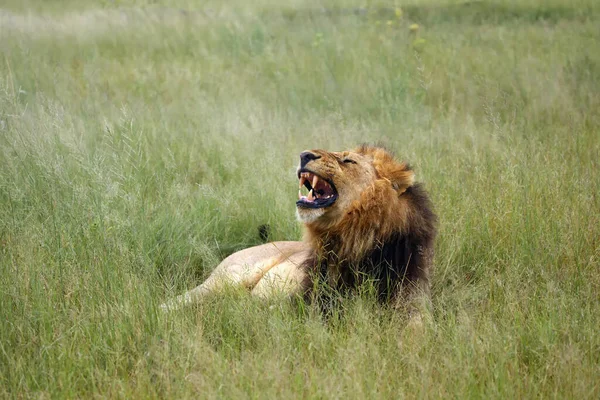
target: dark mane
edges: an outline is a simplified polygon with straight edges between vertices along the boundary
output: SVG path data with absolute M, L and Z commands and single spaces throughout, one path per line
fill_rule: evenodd
M 339 260 L 333 252 L 327 250 L 337 248 L 336 238 L 332 238 L 324 243 L 326 256 L 319 260 L 315 258 L 307 260 L 307 264 L 312 264 L 312 270 L 317 274 L 317 278 L 337 290 L 345 291 L 353 289 L 367 281 L 371 281 L 376 289 L 378 297 L 381 301 L 390 301 L 407 291 L 402 288 L 422 290 L 428 294 L 429 284 L 429 271 L 431 267 L 437 219 L 432 210 L 432 205 L 426 192 L 420 184 L 415 184 L 407 189 L 402 196 L 406 196 L 411 209 L 408 215 L 407 226 L 394 232 L 384 242 L 377 245 L 361 260 L 349 263 L 343 260 Z M 337 265 L 340 274 L 332 281 L 330 273 L 332 265 Z

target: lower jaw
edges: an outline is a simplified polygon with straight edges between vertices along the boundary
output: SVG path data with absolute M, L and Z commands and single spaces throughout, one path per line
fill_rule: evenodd
M 307 223 L 311 223 L 322 217 L 325 212 L 325 208 L 311 208 L 297 207 L 296 212 L 297 218 L 300 222 Z

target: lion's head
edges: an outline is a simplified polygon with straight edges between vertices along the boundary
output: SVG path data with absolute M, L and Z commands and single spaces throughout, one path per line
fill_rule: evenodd
M 391 153 L 383 148 L 364 145 L 352 151 L 332 152 L 321 150 L 312 150 L 301 153 L 297 173 L 299 180 L 299 198 L 296 204 L 298 218 L 305 224 L 305 237 L 316 255 L 313 263 L 330 282 L 352 286 L 365 276 L 380 283 L 380 294 L 385 295 L 391 293 L 389 283 L 414 282 L 427 283 L 427 276 L 433 253 L 433 243 L 436 231 L 435 226 L 436 219 L 426 192 L 415 182 L 414 173 L 407 163 L 397 161 Z
M 300 164 L 297 172 L 299 180 L 299 198 L 296 204 L 298 218 L 305 224 L 309 238 L 338 237 L 340 242 L 336 251 L 340 252 L 339 256 L 349 259 L 358 259 L 375 246 L 377 242 L 385 242 L 393 233 L 405 231 L 409 226 L 415 210 L 407 197 L 402 197 L 414 183 L 414 173 L 406 163 L 399 162 L 386 150 L 380 147 L 362 146 L 352 151 L 332 152 L 321 150 L 304 151 L 300 156 Z
M 299 199 L 297 203 L 297 215 L 302 222 L 327 228 L 334 226 L 341 220 L 352 205 L 357 205 L 364 202 L 367 189 L 372 189 L 376 186 L 386 187 L 392 190 L 389 194 L 395 193 L 400 195 L 410 186 L 414 183 L 414 174 L 406 164 L 395 161 L 392 155 L 382 148 L 363 146 L 352 151 L 332 152 L 321 150 L 304 151 L 300 156 L 300 164 L 297 171 L 299 182 Z

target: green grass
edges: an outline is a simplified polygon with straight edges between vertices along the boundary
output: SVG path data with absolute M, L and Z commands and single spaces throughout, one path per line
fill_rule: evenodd
M 600 397 L 600 162 L 600 7 L 595 0 L 515 0 L 462 3 L 448 0 L 395 3 L 349 1 L 170 2 L 164 1 L 8 1 L 0 13 L 0 397 L 15 398 L 546 398 L 594 399 Z M 198 284 L 227 253 L 259 243 L 257 226 L 270 223 L 273 240 L 301 238 L 301 230 L 294 219 L 295 169 L 299 152 L 307 148 L 346 149 L 365 142 L 384 142 L 412 164 L 430 192 L 440 220 L 433 285 L 434 320 L 422 332 L 407 330 L 405 317 L 377 304 L 367 295 L 345 300 L 342 312 L 326 322 L 311 306 L 274 301 L 266 304 L 241 293 L 226 293 L 203 304 L 162 317 L 156 309 L 161 302 Z M 419 23 L 417 34 L 408 31 L 411 23 Z

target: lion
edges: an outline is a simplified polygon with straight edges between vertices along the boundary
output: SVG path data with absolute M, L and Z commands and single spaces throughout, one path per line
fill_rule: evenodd
M 299 190 L 296 206 L 298 220 L 304 224 L 304 241 L 279 241 L 248 248 L 232 254 L 221 262 L 203 284 L 162 305 L 163 309 L 170 310 L 199 301 L 206 295 L 231 285 L 245 288 L 254 295 L 266 297 L 282 294 L 286 296 L 310 296 L 315 290 L 315 282 L 323 282 L 330 287 L 342 291 L 352 290 L 367 280 L 374 285 L 379 299 L 392 303 L 396 307 L 407 306 L 410 313 L 420 313 L 423 303 L 420 299 L 428 299 L 436 229 L 436 217 L 427 193 L 415 179 L 415 174 L 407 163 L 397 161 L 389 151 L 381 147 L 363 145 L 352 151 L 332 152 L 321 150 L 302 151 L 298 168 Z

